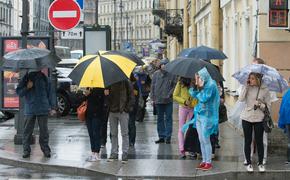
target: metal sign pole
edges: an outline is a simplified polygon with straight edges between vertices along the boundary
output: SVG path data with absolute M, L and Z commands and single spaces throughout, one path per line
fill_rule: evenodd
M 23 135 L 24 129 L 24 98 L 19 98 L 19 110 L 15 117 L 15 124 L 17 132 L 15 136 L 14 137 L 14 144 L 22 144 Z M 28 18 L 29 12 L 29 4 L 28 0 L 23 0 L 22 7 L 22 18 L 21 33 L 22 39 L 21 44 L 21 48 L 26 49 L 27 47 L 27 38 L 29 30 L 29 16 Z M 20 72 L 20 79 L 24 76 L 23 72 Z

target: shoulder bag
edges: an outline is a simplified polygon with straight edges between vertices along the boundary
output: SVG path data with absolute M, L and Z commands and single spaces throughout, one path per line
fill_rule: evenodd
M 86 101 L 82 102 L 82 103 L 77 109 L 77 116 L 80 121 L 84 122 L 86 118 L 87 103 L 87 101 Z

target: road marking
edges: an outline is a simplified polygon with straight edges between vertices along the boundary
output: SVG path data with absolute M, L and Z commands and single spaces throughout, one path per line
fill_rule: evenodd
M 77 17 L 77 11 L 53 11 L 53 18 L 73 18 Z

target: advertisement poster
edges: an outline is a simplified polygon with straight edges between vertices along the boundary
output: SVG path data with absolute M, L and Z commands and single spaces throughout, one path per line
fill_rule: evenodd
M 7 109 L 18 109 L 19 107 L 19 98 L 17 94 L 16 93 L 16 88 L 18 84 L 19 78 L 19 73 L 10 71 L 3 71 L 3 79 L 2 84 L 3 82 L 2 97 L 3 99 L 2 108 Z M 7 54 L 8 53 L 19 49 L 21 44 L 21 40 L 19 39 L 4 39 L 3 42 L 3 51 L 4 49 L 3 55 Z M 47 48 L 48 46 L 48 39 L 28 39 L 28 41 L 27 48 L 31 48 L 35 47 L 42 48 Z M 48 71 L 46 68 L 45 72 L 47 75 Z

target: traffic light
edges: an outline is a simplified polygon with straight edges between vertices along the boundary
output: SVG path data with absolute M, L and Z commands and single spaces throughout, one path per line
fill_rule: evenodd
M 269 0 L 269 27 L 273 28 L 277 28 L 281 29 L 286 28 L 288 29 L 288 0 Z

